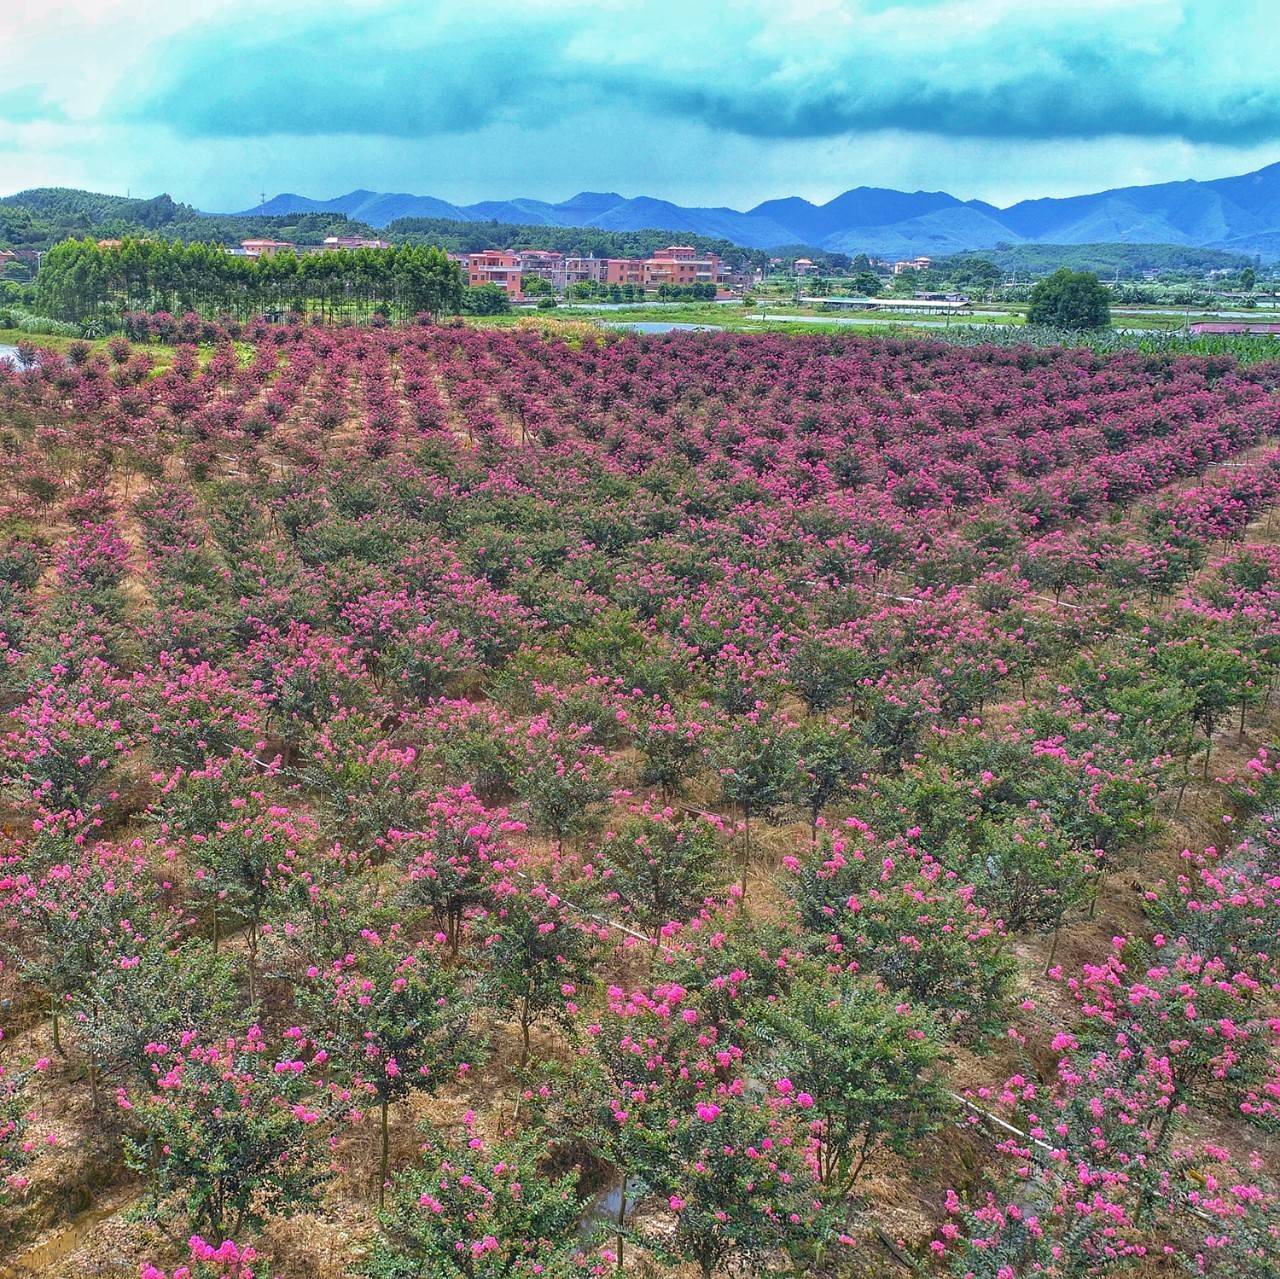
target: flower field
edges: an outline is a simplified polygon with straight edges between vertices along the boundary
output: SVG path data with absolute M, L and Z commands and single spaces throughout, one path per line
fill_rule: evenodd
M 726 333 L 616 339 L 449 327 L 218 326 L 189 321 L 166 368 L 123 338 L 0 372 L 0 1272 L 189 1278 L 645 1275 L 1274 1276 L 1280 1251 L 1280 527 L 1280 366 L 1209 357 Z

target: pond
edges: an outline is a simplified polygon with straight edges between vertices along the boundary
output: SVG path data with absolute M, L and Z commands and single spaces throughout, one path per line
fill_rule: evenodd
M 606 327 L 650 334 L 662 334 L 675 331 L 684 332 L 711 331 L 722 331 L 721 326 L 689 323 L 642 321 L 629 322 L 619 321 L 606 322 Z
M 581 1238 L 589 1238 L 598 1234 L 608 1234 L 608 1228 L 616 1225 L 621 1198 L 622 1184 L 618 1182 L 606 1187 L 595 1194 L 587 1203 L 580 1221 L 578 1233 Z M 626 1213 L 628 1220 L 643 1197 L 638 1187 L 629 1187 L 626 1199 Z

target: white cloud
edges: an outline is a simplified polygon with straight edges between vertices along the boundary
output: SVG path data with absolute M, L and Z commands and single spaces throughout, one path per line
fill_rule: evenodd
M 116 191 L 164 189 L 207 208 L 244 207 L 265 187 L 326 195 L 359 186 L 428 192 L 458 201 L 521 194 L 555 198 L 588 187 L 739 206 L 788 192 L 821 199 L 858 184 L 937 188 L 1003 203 L 1029 194 L 1066 194 L 1113 185 L 1242 172 L 1277 158 L 1280 136 L 1272 4 L 1173 0 L 694 0 L 439 0 L 348 0 L 336 9 L 304 0 L 280 0 L 269 9 L 244 0 L 16 0 L 18 15 L 0 46 L 0 83 L 18 88 L 1 99 L 0 185 L 83 184 Z

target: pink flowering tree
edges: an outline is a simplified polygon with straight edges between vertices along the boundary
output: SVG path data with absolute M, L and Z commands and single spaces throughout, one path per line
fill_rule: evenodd
M 122 1090 L 117 1099 L 131 1130 L 123 1137 L 128 1166 L 146 1178 L 148 1209 L 161 1221 L 178 1219 L 203 1236 L 224 1239 L 260 1229 L 271 1216 L 286 1216 L 313 1208 L 328 1173 L 326 1156 L 318 1139 L 324 1112 L 317 1085 L 315 1060 L 295 1057 L 290 1041 L 271 1042 L 256 1025 L 242 1035 L 206 1043 L 187 1032 L 175 1043 L 150 1046 L 154 1087 L 147 1092 Z
M 950 1108 L 938 1071 L 943 1059 L 938 1034 L 930 1020 L 863 979 L 809 972 L 791 986 L 776 1004 L 762 1008 L 778 1095 L 798 1101 L 807 1119 L 818 1178 L 829 1194 L 842 1198 L 853 1187 L 868 1159 L 881 1150 L 903 1155 L 944 1122 Z
M 225 1240 L 216 1247 L 198 1235 L 192 1235 L 188 1242 L 191 1265 L 179 1265 L 171 1273 L 151 1263 L 143 1263 L 139 1279 L 255 1279 L 254 1263 L 259 1259 L 256 1249 L 250 1245 L 241 1245 L 232 1240 Z
M 442 949 L 429 945 L 412 946 L 393 925 L 385 938 L 367 928 L 351 951 L 323 967 L 310 965 L 295 986 L 297 1002 L 310 1021 L 311 1036 L 342 1101 L 356 1106 L 364 1096 L 377 1108 L 380 1121 L 379 1202 L 383 1203 L 389 1168 L 389 1113 L 391 1105 L 415 1092 L 434 1092 L 460 1068 L 468 1068 L 485 1052 L 471 1026 L 472 1004 L 457 970 L 447 964 Z
M 548 1149 L 536 1130 L 487 1142 L 470 1126 L 457 1137 L 432 1134 L 424 1144 L 419 1164 L 395 1177 L 390 1203 L 382 1215 L 383 1232 L 359 1268 L 370 1279 L 407 1279 L 427 1273 L 446 1279 L 521 1279 L 565 1274 L 574 1255 L 582 1249 L 577 1235 L 582 1206 L 576 1170 L 556 1173 L 547 1167 Z
M 514 864 L 514 855 L 505 837 L 525 830 L 524 824 L 511 819 L 505 809 L 488 809 L 466 784 L 440 792 L 426 805 L 422 829 L 389 832 L 388 841 L 405 878 L 403 897 L 413 907 L 426 908 L 445 931 L 452 954 L 457 954 L 462 938 L 464 916 L 485 901 L 492 877 L 508 864 Z
M 788 1123 L 786 1107 L 772 1108 L 745 1099 L 738 1088 L 714 1092 L 680 1116 L 666 1134 L 669 1156 L 666 1174 L 655 1188 L 674 1218 L 674 1230 L 669 1235 L 657 1225 L 639 1230 L 639 1237 L 657 1256 L 694 1264 L 705 1279 L 731 1267 L 777 1265 L 784 1257 L 796 1266 L 834 1239 L 838 1232 L 832 1213 L 825 1206 Z
M 800 921 L 840 965 L 873 974 L 910 1004 L 932 1012 L 956 1031 L 970 1036 L 991 1025 L 1010 996 L 1013 971 L 999 924 L 974 902 L 975 889 L 937 862 L 901 844 L 880 845 L 863 823 L 853 822 L 803 862 L 791 857 L 786 863 L 797 875 L 796 896 Z
M 0 1207 L 11 1197 L 24 1191 L 28 1183 L 23 1171 L 29 1161 L 29 1147 L 25 1137 L 30 1111 L 30 1103 L 25 1091 L 23 1077 L 0 1067 Z
M 256 994 L 259 950 L 264 922 L 285 907 L 296 884 L 297 870 L 305 861 L 314 832 L 306 818 L 275 802 L 262 791 L 252 791 L 247 798 L 232 797 L 229 814 L 209 834 L 192 837 L 189 855 L 196 869 L 192 884 L 198 898 L 208 903 L 212 916 L 215 946 L 224 928 L 242 928 L 246 943 L 246 964 L 251 1001 Z
M 657 942 L 667 925 L 684 921 L 699 911 L 708 899 L 723 891 L 726 877 L 725 859 L 717 826 L 699 816 L 679 816 L 670 808 L 657 810 L 644 806 L 606 834 L 590 858 L 610 911 L 637 925 Z
M 598 941 L 591 927 L 548 884 L 538 883 L 525 887 L 505 878 L 493 887 L 490 907 L 476 928 L 483 938 L 479 984 L 479 996 L 514 1016 L 520 1036 L 519 1069 L 526 1067 L 531 1051 L 530 1032 L 535 1025 L 548 1021 L 569 1024 L 591 985 Z

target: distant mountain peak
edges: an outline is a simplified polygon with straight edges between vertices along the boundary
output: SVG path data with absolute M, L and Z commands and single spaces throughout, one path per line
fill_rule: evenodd
M 436 197 L 357 190 L 324 201 L 284 192 L 247 212 L 251 214 L 341 213 L 379 228 L 405 217 L 559 225 L 619 231 L 660 229 L 719 238 L 753 249 L 802 244 L 830 250 L 888 256 L 936 255 L 1015 242 L 1079 244 L 1100 242 L 1177 244 L 1219 247 L 1276 257 L 1275 246 L 1280 240 L 1280 160 L 1252 173 L 1212 181 L 1176 180 L 1152 185 L 1117 188 L 1080 196 L 1023 200 L 1004 208 L 979 200 L 963 201 L 946 191 L 904 191 L 860 184 L 819 205 L 796 195 L 765 201 L 744 212 L 724 207 L 683 206 L 652 195 L 625 197 L 616 192 L 581 191 L 559 203 L 521 197 L 459 205 Z

